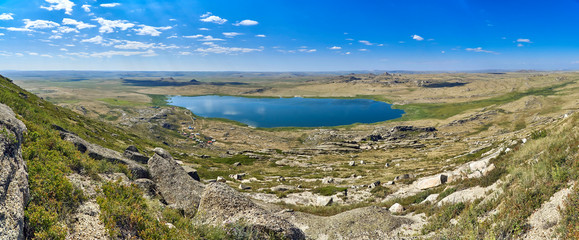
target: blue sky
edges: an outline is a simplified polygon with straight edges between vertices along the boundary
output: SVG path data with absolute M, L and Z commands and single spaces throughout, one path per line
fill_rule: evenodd
M 321 1 L 289 0 L 206 0 L 202 1 L 188 0 L 0 0 L 0 70 L 113 70 L 270 71 L 409 70 L 537 69 L 544 70 L 579 69 L 579 0 L 535 1 L 456 0 L 440 1 L 425 0 Z

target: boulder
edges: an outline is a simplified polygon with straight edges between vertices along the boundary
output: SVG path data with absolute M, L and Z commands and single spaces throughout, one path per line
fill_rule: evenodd
M 420 203 L 425 203 L 427 202 L 434 203 L 436 202 L 439 195 L 440 194 L 432 194 L 430 195 L 423 201 Z
M 397 203 L 396 203 L 392 205 L 389 209 L 390 212 L 395 213 L 401 213 L 405 210 L 403 206 L 401 204 Z
M 237 223 L 245 224 L 248 226 L 240 230 L 251 232 L 258 239 L 270 239 L 275 236 L 288 239 L 305 239 L 304 233 L 298 228 L 286 220 L 265 210 L 240 193 L 234 190 L 226 184 L 217 182 L 209 184 L 203 193 L 199 207 L 199 212 L 194 219 L 203 223 L 223 226 L 229 223 Z
M 0 239 L 24 239 L 24 227 L 25 223 L 24 210 L 30 196 L 29 193 L 28 176 L 26 168 L 26 164 L 22 157 L 21 145 L 23 133 L 27 130 L 25 125 L 19 120 L 15 116 L 14 112 L 6 105 L 0 103 Z
M 119 163 L 123 164 L 127 166 L 131 172 L 134 178 L 150 178 L 149 173 L 147 169 L 134 161 L 121 156 L 121 154 L 113 150 L 103 147 L 99 145 L 90 143 L 87 141 L 72 133 L 64 131 L 61 131 L 60 134 L 62 139 L 69 142 L 73 143 L 80 152 L 84 153 L 88 153 L 89 157 L 98 160 L 105 160 L 114 163 Z
M 148 164 L 152 178 L 155 182 L 158 190 L 164 199 L 168 204 L 172 205 L 188 214 L 194 215 L 200 202 L 200 201 L 204 186 L 203 184 L 193 179 L 180 165 L 176 163 L 172 156 L 162 149 L 158 151 L 155 149 L 155 154 L 149 159 Z M 162 155 L 157 154 L 162 152 Z
M 447 182 L 448 178 L 446 175 L 441 174 L 433 177 L 431 177 L 425 178 L 417 182 L 416 187 L 422 190 L 439 186 Z
M 146 195 L 150 197 L 153 197 L 157 195 L 157 189 L 155 184 L 152 180 L 143 178 L 139 179 L 134 180 L 134 184 L 142 190 L 145 194 Z
M 147 162 L 149 158 L 146 156 L 140 153 L 138 149 L 134 146 L 131 145 L 124 151 L 123 156 L 128 159 L 144 164 L 147 164 Z
M 316 205 L 319 206 L 330 206 L 333 202 L 333 198 L 330 196 L 318 196 L 316 200 Z
M 182 166 L 182 167 L 188 175 L 192 178 L 197 181 L 200 181 L 200 178 L 196 169 L 194 169 L 188 166 Z
M 356 162 L 354 161 L 350 161 L 349 164 L 349 166 L 356 166 Z
M 240 184 L 238 188 L 241 190 L 248 190 L 252 188 L 248 186 L 243 184 Z

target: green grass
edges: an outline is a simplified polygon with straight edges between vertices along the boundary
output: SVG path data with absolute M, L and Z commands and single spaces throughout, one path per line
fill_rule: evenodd
M 332 185 L 328 186 L 314 188 L 312 192 L 315 193 L 319 194 L 323 196 L 331 196 L 339 192 L 343 192 L 347 190 L 347 188 L 345 187 L 341 187 L 331 186 Z
M 168 103 L 169 97 L 165 95 L 161 95 L 149 94 L 148 95 L 151 99 L 151 105 L 159 107 L 164 106 L 168 106 Z
M 101 98 L 99 99 L 95 99 L 97 100 L 113 106 L 130 106 L 128 107 L 140 106 L 144 105 L 144 103 L 134 102 L 126 100 L 124 100 L 116 98 Z

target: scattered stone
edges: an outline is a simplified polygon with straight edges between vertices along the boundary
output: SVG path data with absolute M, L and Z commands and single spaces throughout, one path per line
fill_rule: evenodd
M 229 175 L 229 177 L 235 180 L 239 180 L 238 181 L 242 180 L 245 175 L 246 174 L 231 174 L 233 175 Z
M 330 206 L 333 202 L 333 198 L 330 196 L 318 196 L 317 198 L 316 205 L 319 206 Z
M 396 203 L 392 205 L 389 209 L 390 212 L 397 213 L 401 213 L 405 210 L 403 206 L 401 204 L 397 203 Z
M 521 140 L 524 145 L 527 141 L 527 140 L 528 139 L 524 138 Z
M 149 158 L 146 156 L 140 153 L 138 149 L 135 146 L 131 145 L 124 151 L 123 156 L 126 158 L 146 165 Z
M 349 166 L 356 166 L 356 162 L 354 161 L 350 161 L 349 164 Z
M 397 181 L 405 179 L 410 179 L 412 176 L 409 174 L 405 174 L 395 177 L 395 179 L 393 180 Z
M 390 167 L 390 163 L 385 163 L 385 167 L 387 168 Z
M 284 177 L 282 176 L 281 176 L 276 180 L 279 182 L 285 182 L 286 181 Z
M 379 181 L 377 181 L 369 185 L 369 188 L 374 188 L 378 186 L 380 186 L 381 182 Z
M 239 230 L 251 232 L 256 239 L 268 239 L 273 234 L 280 234 L 283 238 L 292 239 L 305 239 L 304 233 L 298 228 L 286 220 L 265 210 L 240 193 L 234 190 L 225 184 L 221 183 L 210 183 L 207 187 L 203 194 L 199 208 L 199 214 L 195 215 L 195 220 L 199 221 L 203 224 L 211 224 L 224 225 L 228 223 L 242 222 L 248 226 Z
M 25 222 L 24 209 L 30 197 L 29 193 L 28 176 L 26 169 L 26 164 L 22 157 L 21 145 L 23 133 L 27 131 L 26 127 L 21 121 L 17 119 L 12 109 L 3 104 L 0 104 L 0 200 L 0 239 L 24 239 L 24 228 Z
M 225 183 L 226 181 L 226 179 L 220 176 L 218 176 L 216 181 L 219 182 Z
M 248 190 L 252 188 L 248 186 L 243 184 L 240 184 L 238 188 L 242 190 Z
M 386 182 L 386 185 L 395 185 L 395 182 L 393 181 L 390 181 Z
M 323 179 L 322 178 L 322 183 L 325 184 L 329 184 L 334 183 L 334 179 L 331 177 L 327 177 Z
M 366 164 L 364 160 L 360 160 L 360 164 L 362 165 Z
M 430 195 L 423 201 L 420 203 L 425 203 L 427 202 L 434 203 L 436 202 L 439 195 L 440 194 L 432 194 Z
M 148 160 L 148 164 L 152 177 L 156 184 L 159 191 L 167 203 L 173 205 L 178 209 L 184 210 L 188 214 L 195 214 L 204 188 L 203 184 L 195 180 L 179 165 L 175 161 L 172 156 L 162 149 L 155 149 L 156 154 Z
M 240 162 L 236 162 L 232 165 L 234 166 L 238 167 L 236 166 L 241 166 L 241 163 Z
M 446 175 L 441 174 L 436 176 L 427 178 L 421 180 L 416 184 L 417 188 L 421 189 L 422 190 L 439 186 L 447 182 L 448 178 Z

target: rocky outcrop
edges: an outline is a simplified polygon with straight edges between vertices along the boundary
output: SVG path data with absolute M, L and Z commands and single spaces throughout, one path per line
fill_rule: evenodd
M 209 184 L 203 194 L 199 207 L 199 211 L 195 218 L 199 221 L 206 224 L 225 225 L 228 223 L 234 223 L 238 222 L 249 225 L 244 230 L 249 231 L 259 239 L 269 239 L 272 234 L 282 238 L 293 239 L 305 239 L 304 233 L 298 228 L 286 220 L 265 210 L 225 184 L 216 182 Z
M 138 149 L 134 146 L 131 145 L 124 151 L 123 156 L 128 159 L 144 164 L 147 164 L 149 157 L 146 156 L 140 153 Z
M 394 128 L 388 129 L 384 127 L 378 127 L 368 136 L 364 140 L 374 141 L 385 140 L 391 141 L 415 136 L 421 138 L 428 138 L 435 137 L 437 129 L 433 127 L 426 127 L 404 126 L 395 126 Z
M 425 178 L 421 180 L 416 183 L 417 187 L 422 190 L 439 186 L 447 182 L 448 177 L 445 175 L 441 174 L 433 177 Z
M 194 215 L 200 203 L 204 187 L 203 184 L 193 179 L 173 158 L 168 152 L 160 148 L 155 148 L 155 154 L 147 161 L 152 178 L 156 185 L 159 192 L 167 203 L 178 209 L 185 211 L 189 215 Z
M 22 138 L 23 134 L 26 130 L 26 126 L 19 120 L 15 116 L 14 112 L 6 105 L 0 103 L 0 239 L 24 239 L 24 209 L 29 197 L 28 175 L 25 162 L 22 157 L 21 146 Z
M 87 152 L 90 157 L 97 160 L 105 160 L 114 163 L 119 163 L 123 164 L 127 166 L 131 172 L 134 178 L 149 178 L 149 173 L 147 169 L 134 161 L 121 156 L 121 154 L 113 150 L 105 148 L 96 144 L 92 144 L 76 135 L 69 132 L 61 131 L 61 138 L 74 144 L 80 152 L 84 153 Z

